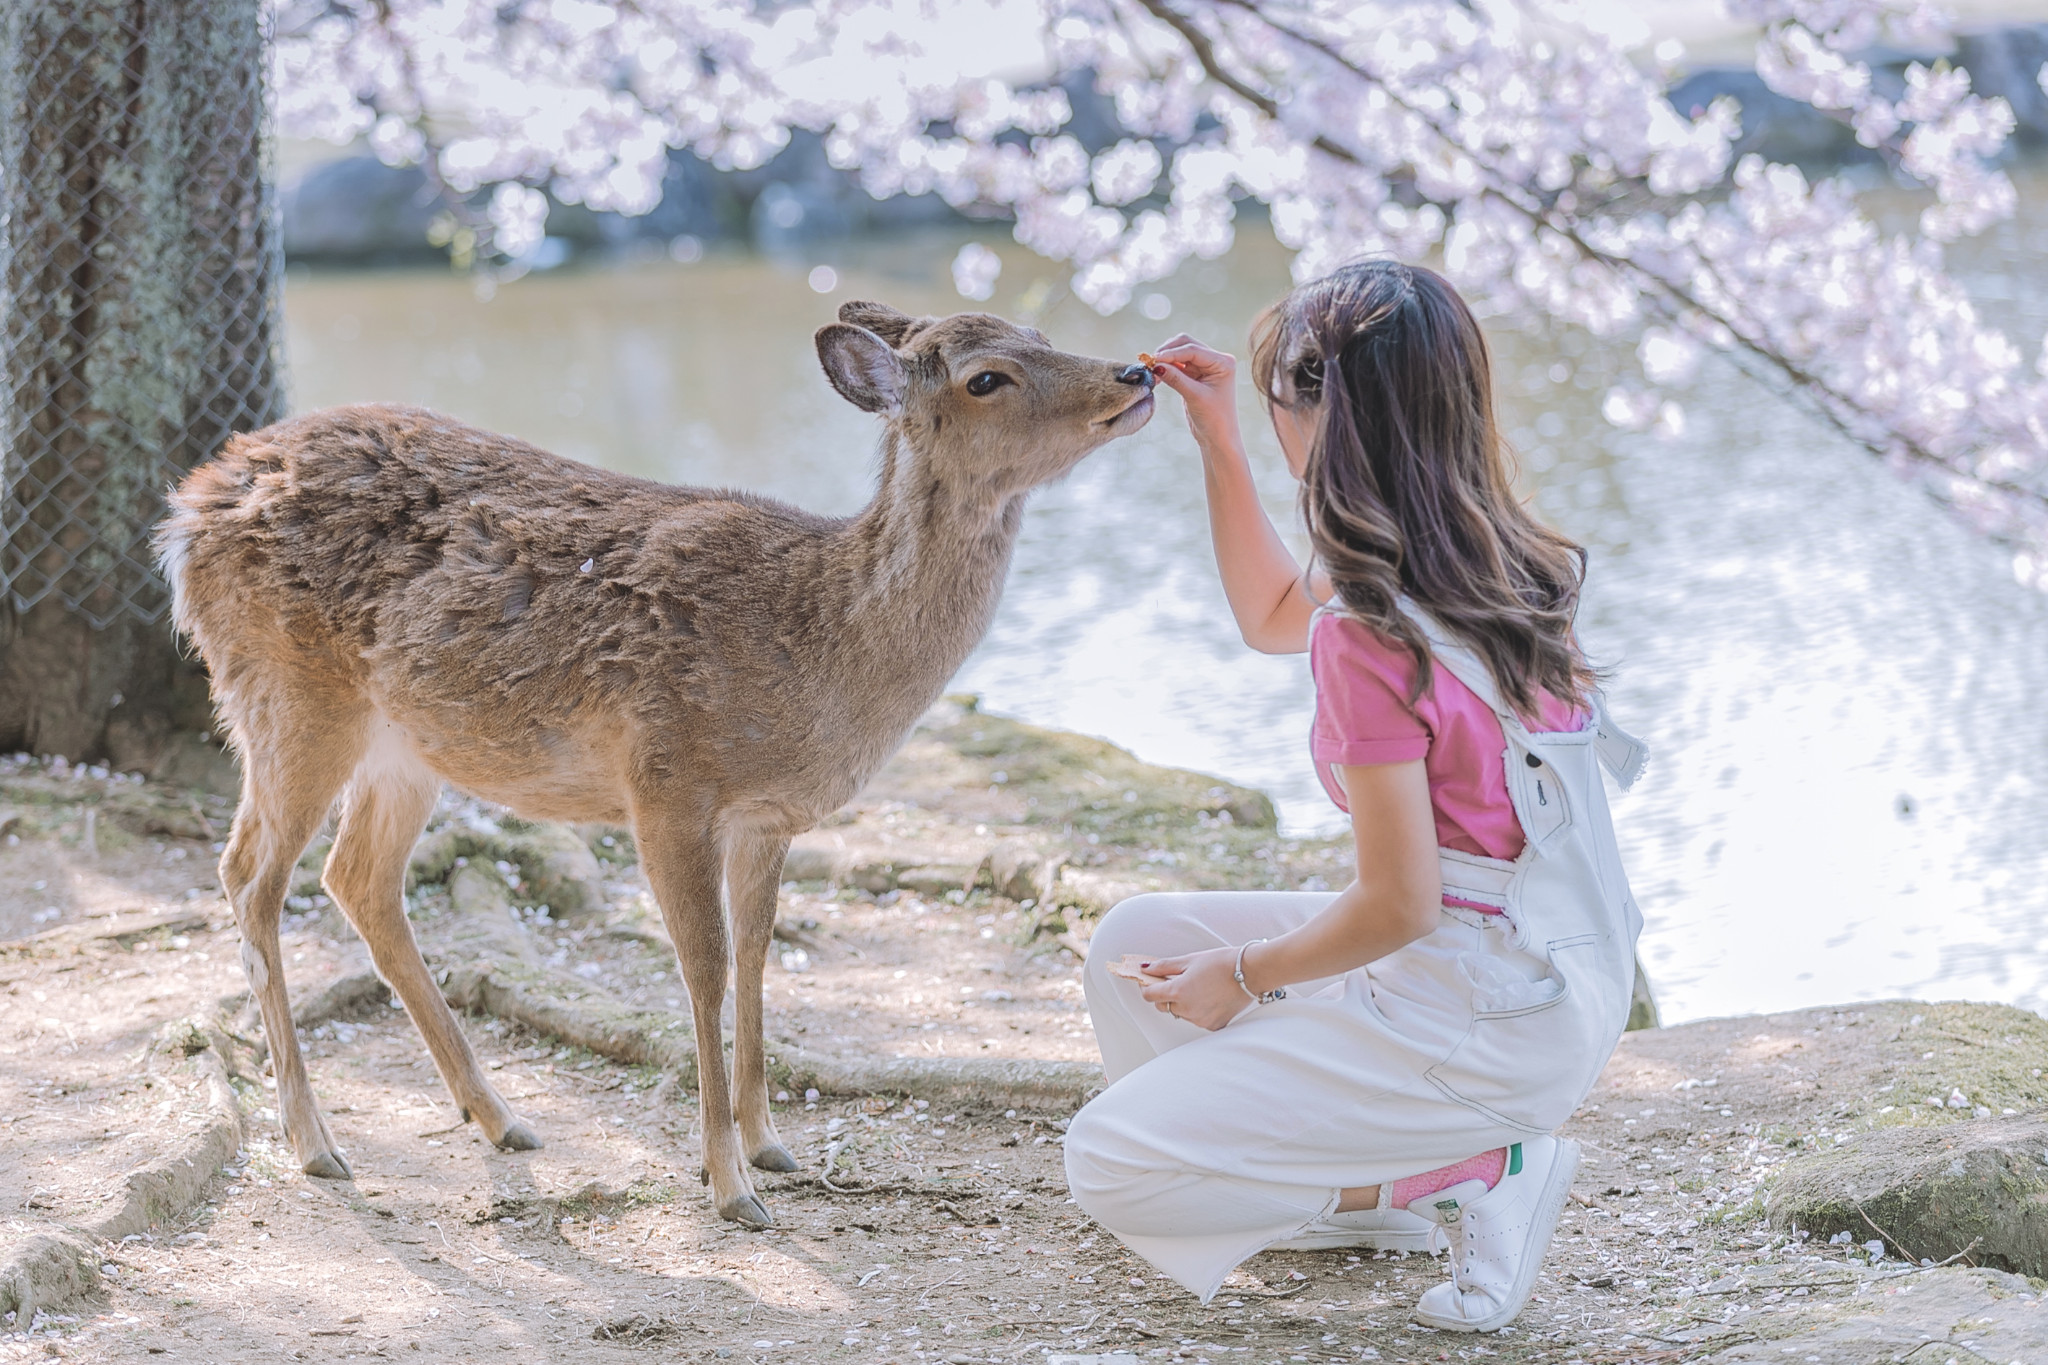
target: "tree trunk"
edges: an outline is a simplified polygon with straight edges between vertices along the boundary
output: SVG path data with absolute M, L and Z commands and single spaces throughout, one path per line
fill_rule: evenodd
M 157 772 L 180 752 L 176 735 L 209 727 L 205 680 L 197 664 L 182 657 L 169 630 L 167 589 L 154 568 L 149 538 L 168 487 L 236 432 L 256 429 L 283 414 L 278 358 L 280 245 L 266 161 L 265 34 L 261 0 L 0 0 L 0 531 L 0 750 L 24 749 Z

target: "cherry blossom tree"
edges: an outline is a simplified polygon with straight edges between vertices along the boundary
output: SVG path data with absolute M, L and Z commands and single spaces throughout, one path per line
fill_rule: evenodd
M 287 132 L 369 142 L 388 162 L 419 161 L 442 191 L 456 231 L 483 260 L 517 261 L 544 232 L 546 197 L 634 214 L 656 202 L 669 147 L 687 147 L 723 166 L 758 166 L 806 128 L 877 197 L 934 192 L 956 207 L 1007 211 L 1020 244 L 1072 265 L 1075 295 L 1108 313 L 1186 261 L 1227 252 L 1240 199 L 1263 200 L 1301 278 L 1374 252 L 1436 261 L 1486 310 L 1534 312 L 1636 345 L 1640 376 L 1606 395 L 1608 419 L 1628 427 L 1681 427 L 1676 390 L 1711 350 L 1805 400 L 1831 424 L 2013 548 L 2020 578 L 2048 588 L 2048 367 L 1986 322 L 1945 265 L 1946 247 L 2013 214 L 2016 192 L 1995 161 L 2014 125 L 2007 102 L 1974 94 L 1965 69 L 1913 62 L 1893 98 L 1859 55 L 1877 45 L 1937 51 L 1949 20 L 1924 0 L 1720 0 L 1730 18 L 1756 28 L 1755 71 L 1772 90 L 1840 120 L 1926 198 L 1912 230 L 1883 229 L 1844 181 L 1733 153 L 1742 113 L 1730 98 L 1683 113 L 1665 95 L 1683 52 L 1665 42 L 1646 57 L 1589 26 L 1573 0 L 1033 0 L 1043 63 L 1028 80 L 965 75 L 934 48 L 932 13 L 921 0 L 491 0 L 331 0 L 311 18 L 280 14 L 278 88 Z M 1067 129 L 1073 112 L 1056 76 L 1089 72 L 1129 136 L 1093 153 Z M 988 297 L 1000 261 L 971 245 L 954 266 L 964 296 Z

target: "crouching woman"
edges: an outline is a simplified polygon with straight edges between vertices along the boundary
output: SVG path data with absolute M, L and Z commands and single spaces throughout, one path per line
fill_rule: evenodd
M 1450 1278 L 1423 1295 L 1416 1317 L 1443 1330 L 1492 1331 L 1524 1305 L 1572 1183 L 1578 1149 L 1553 1133 L 1584 1098 L 1617 1042 L 1629 1010 L 1639 918 L 1616 853 L 1601 767 L 1626 785 L 1641 767 L 1642 747 L 1608 721 L 1573 629 L 1585 558 L 1580 548 L 1535 521 L 1514 495 L 1495 423 L 1487 349 L 1476 320 L 1448 283 L 1427 270 L 1369 261 L 1300 287 L 1262 318 L 1254 339 L 1255 379 L 1301 493 L 1314 565 L 1301 571 L 1259 506 L 1236 423 L 1233 358 L 1182 336 L 1153 356 L 1162 381 L 1182 396 L 1204 462 L 1214 539 L 1226 594 L 1248 645 L 1266 652 L 1309 652 L 1317 699 L 1310 753 L 1325 789 L 1353 824 L 1357 878 L 1341 892 L 1148 894 L 1119 904 L 1097 929 L 1085 971 L 1087 998 L 1110 1084 L 1072 1123 L 1064 1151 L 1078 1204 L 1138 1254 L 1206 1301 L 1238 1262 L 1267 1247 L 1447 1248 Z

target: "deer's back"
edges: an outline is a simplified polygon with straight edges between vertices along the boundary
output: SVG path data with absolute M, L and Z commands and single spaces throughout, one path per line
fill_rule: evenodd
M 835 598 L 831 540 L 840 523 L 744 493 L 673 487 L 583 465 L 419 408 L 368 406 L 324 410 L 237 438 L 179 489 L 162 539 L 183 626 L 195 638 L 225 693 L 256 672 L 330 673 L 407 727 L 422 746 L 506 744 L 505 763 L 534 748 L 587 745 L 584 734 L 658 733 L 666 747 L 728 749 L 752 733 L 800 741 L 811 723 L 792 724 L 791 707 L 822 682 Z

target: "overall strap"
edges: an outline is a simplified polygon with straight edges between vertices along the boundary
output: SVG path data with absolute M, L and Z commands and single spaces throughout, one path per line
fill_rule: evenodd
M 1525 723 L 1502 699 L 1490 671 L 1474 651 L 1452 639 L 1438 621 L 1406 594 L 1397 599 L 1399 608 L 1421 629 L 1437 662 L 1446 667 L 1495 713 L 1507 735 L 1528 735 Z M 1599 761 L 1624 791 L 1630 789 L 1647 765 L 1648 745 L 1617 725 L 1608 713 L 1604 693 L 1596 689 L 1592 696 L 1594 749 Z
M 1457 641 L 1424 609 L 1405 593 L 1397 601 L 1398 608 L 1421 630 L 1436 663 L 1447 669 L 1495 713 L 1507 733 L 1526 732 L 1526 725 L 1500 695 L 1490 670 L 1474 651 Z

